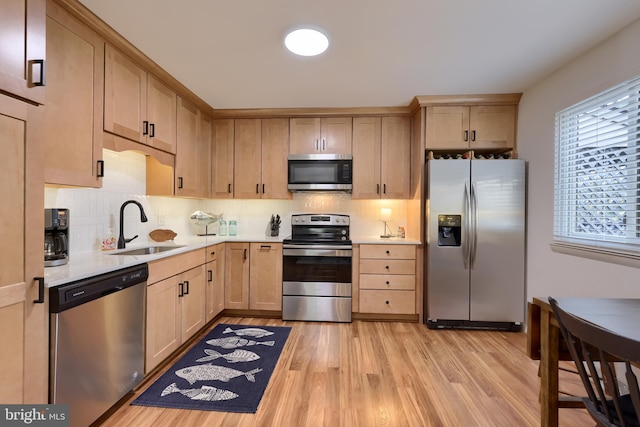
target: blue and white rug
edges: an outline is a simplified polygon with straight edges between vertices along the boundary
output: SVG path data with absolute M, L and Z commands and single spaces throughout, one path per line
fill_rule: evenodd
M 132 405 L 230 412 L 255 413 L 286 341 L 290 332 L 291 327 L 260 327 L 241 325 L 219 324 L 181 358 L 134 401 Z

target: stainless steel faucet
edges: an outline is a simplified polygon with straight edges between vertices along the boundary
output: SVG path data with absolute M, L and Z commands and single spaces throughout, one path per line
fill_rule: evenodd
M 121 205 L 120 212 L 119 223 L 120 221 L 119 236 L 117 246 L 118 249 L 124 249 L 126 244 L 138 237 L 138 234 L 128 240 L 124 236 L 123 226 L 124 220 L 124 208 L 129 204 L 133 204 L 137 205 L 140 211 L 141 217 L 141 222 L 147 222 L 148 220 L 145 214 L 143 207 L 139 202 L 132 200 L 128 200 Z

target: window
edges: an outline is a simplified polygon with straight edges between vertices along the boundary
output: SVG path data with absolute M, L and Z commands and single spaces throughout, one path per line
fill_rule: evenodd
M 640 77 L 619 85 L 557 113 L 555 119 L 555 192 L 554 215 L 554 241 L 612 251 L 636 252 L 640 256 L 640 178 L 639 174 L 640 150 Z

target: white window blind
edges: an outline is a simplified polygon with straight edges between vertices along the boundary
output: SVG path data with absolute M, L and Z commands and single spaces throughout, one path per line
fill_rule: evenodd
M 557 113 L 555 119 L 555 172 L 554 241 L 610 250 L 620 250 L 640 253 L 640 182 L 639 178 L 640 160 L 640 127 L 639 118 L 640 77 L 621 84 Z

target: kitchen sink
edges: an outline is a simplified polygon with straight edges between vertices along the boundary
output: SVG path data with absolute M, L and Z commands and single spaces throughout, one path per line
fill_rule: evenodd
M 179 245 L 177 246 L 153 246 L 141 247 L 133 249 L 125 250 L 109 253 L 109 255 L 148 255 L 160 253 L 184 247 L 184 245 Z

